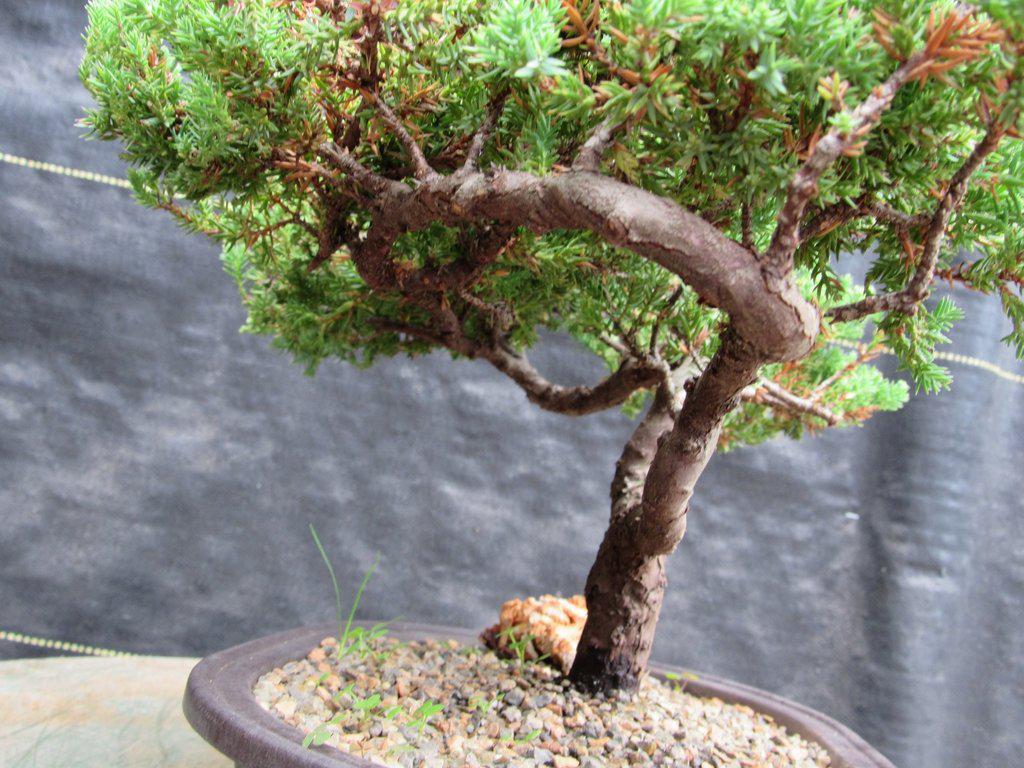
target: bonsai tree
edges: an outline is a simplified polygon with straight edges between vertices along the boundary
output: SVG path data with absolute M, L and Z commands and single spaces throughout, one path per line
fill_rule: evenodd
M 311 373 L 328 356 L 364 366 L 383 356 L 441 351 L 494 366 L 541 408 L 577 417 L 617 406 L 641 415 L 615 466 L 610 522 L 584 589 L 589 614 L 570 677 L 584 687 L 635 689 L 647 661 L 665 586 L 664 559 L 680 544 L 697 481 L 716 450 L 862 422 L 876 411 L 897 409 L 907 398 L 907 384 L 885 378 L 871 362 L 884 348 L 896 354 L 917 391 L 934 392 L 950 383 L 933 352 L 960 313 L 949 297 L 928 300 L 937 286 L 958 285 L 998 296 L 1013 326 L 1007 340 L 1024 356 L 1024 229 L 1021 113 L 1024 106 L 1024 16 L 1019 0 L 983 0 L 975 6 L 942 0 L 644 0 L 602 3 L 598 0 L 372 0 L 92 0 L 81 77 L 97 103 L 84 122 L 96 137 L 121 140 L 138 201 L 174 214 L 187 229 L 216 239 L 248 311 L 247 332 L 270 335 Z M 549 381 L 526 356 L 544 329 L 567 333 L 604 361 L 609 372 L 601 381 L 570 386 Z M 851 252 L 866 254 L 871 267 L 855 281 L 837 266 Z

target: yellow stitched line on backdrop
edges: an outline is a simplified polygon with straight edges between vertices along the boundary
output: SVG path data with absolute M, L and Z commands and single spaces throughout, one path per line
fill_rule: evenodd
M 131 189 L 131 184 L 124 179 L 16 156 L 0 151 L 0 161 L 16 165 L 123 188 Z M 1014 383 L 1024 384 L 1024 375 L 1017 374 L 984 360 L 950 352 L 936 352 L 936 358 L 942 360 L 981 369 Z M 843 346 L 857 347 L 841 342 L 836 342 Z
M 1015 374 L 985 360 L 950 352 L 936 351 L 935 356 L 937 359 L 974 367 L 984 370 L 1006 380 L 1020 384 L 1024 384 L 1024 375 Z
M 131 189 L 131 183 L 125 179 L 77 169 L 51 163 L 34 160 L 10 154 L 0 151 L 0 160 L 10 164 L 81 179 L 123 188 Z
M 129 652 L 120 651 L 103 648 L 77 643 L 38 637 L 0 630 L 0 641 L 6 641 L 36 647 L 86 655 L 105 657 L 129 657 L 137 655 Z
M 936 359 L 977 368 L 988 372 L 1000 378 L 1019 384 L 1024 384 L 1024 375 L 1016 374 L 988 361 L 952 352 L 936 351 L 934 355 Z M 862 345 L 849 341 L 837 339 L 832 339 L 829 343 L 851 350 L 859 350 Z M 885 349 L 885 354 L 892 354 L 891 350 Z

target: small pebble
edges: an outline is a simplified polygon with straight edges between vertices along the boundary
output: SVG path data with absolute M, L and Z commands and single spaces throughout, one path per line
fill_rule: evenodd
M 554 755 L 546 749 L 536 748 L 533 752 L 532 756 L 535 763 L 542 766 L 552 764 L 554 761 Z
M 524 692 L 519 688 L 514 688 L 507 693 L 504 698 L 505 703 L 517 707 L 522 704 L 525 698 Z

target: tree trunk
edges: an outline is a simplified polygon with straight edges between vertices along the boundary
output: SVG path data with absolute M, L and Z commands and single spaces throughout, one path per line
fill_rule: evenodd
M 645 479 L 657 450 L 658 440 L 671 429 L 678 408 L 667 382 L 660 387 L 650 408 L 627 443 L 619 460 L 611 487 L 612 508 L 610 524 L 588 577 L 585 592 L 588 609 L 588 617 L 571 672 L 571 679 L 583 688 L 603 690 L 635 689 L 646 666 L 661 605 L 665 584 L 663 556 L 646 556 L 632 544 L 636 533 L 635 514 L 641 500 Z
M 688 393 L 681 408 L 674 404 L 668 382 L 659 389 L 655 402 L 630 439 L 618 463 L 612 486 L 612 519 L 587 580 L 585 591 L 588 615 L 569 678 L 581 687 L 593 690 L 636 690 L 646 669 L 665 588 L 664 562 L 684 536 L 688 506 L 695 484 L 717 446 L 724 416 L 733 408 L 740 391 L 755 378 L 760 362 L 735 335 L 725 334 L 720 349 Z
M 570 675 L 574 683 L 589 690 L 636 690 L 647 666 L 666 583 L 664 572 L 665 555 L 645 556 L 623 542 L 628 539 L 612 525 L 607 531 L 587 580 L 585 592 L 588 611 L 588 617 Z
M 538 236 L 556 230 L 587 230 L 616 247 L 625 248 L 679 276 L 705 304 L 719 308 L 730 317 L 717 351 L 676 412 L 668 380 L 659 387 L 659 398 L 626 447 L 613 486 L 613 518 L 585 587 L 589 614 L 570 677 L 582 686 L 634 689 L 646 665 L 664 588 L 664 559 L 681 540 L 692 490 L 715 448 L 724 417 L 764 363 L 801 359 L 811 348 L 820 328 L 820 314 L 792 280 L 791 253 L 779 252 L 769 263 L 753 250 L 726 237 L 709 222 L 668 199 L 593 172 L 591 159 L 582 161 L 573 171 L 542 176 L 496 168 L 484 173 L 470 169 L 443 176 L 426 174 L 414 188 L 373 174 L 340 151 L 329 156 L 378 198 L 371 227 L 348 244 L 359 275 L 372 289 L 393 290 L 404 283 L 391 256 L 397 238 L 439 222 L 454 227 L 526 228 Z M 459 317 L 439 304 L 439 330 L 424 337 L 467 356 L 484 358 L 523 387 L 533 401 L 555 410 L 579 414 L 625 400 L 636 389 L 651 385 L 649 366 L 624 365 L 595 388 L 553 387 L 521 358 L 501 350 L 497 341 L 484 347 L 461 332 Z M 443 278 L 417 270 L 418 282 L 445 288 L 453 273 Z M 497 253 L 485 247 L 475 262 L 492 260 Z

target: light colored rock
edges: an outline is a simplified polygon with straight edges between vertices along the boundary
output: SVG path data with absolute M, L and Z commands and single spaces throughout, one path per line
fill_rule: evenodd
M 282 716 L 287 718 L 294 714 L 297 708 L 297 701 L 289 696 L 285 696 L 274 704 L 274 710 Z
M 486 644 L 502 655 L 515 655 L 510 646 L 512 642 L 529 639 L 524 648 L 525 658 L 532 661 L 545 655 L 566 674 L 571 667 L 587 616 L 585 598 L 580 594 L 567 599 L 549 595 L 544 595 L 538 598 L 513 599 L 504 603 L 501 608 L 498 623 L 484 632 L 482 636 Z

